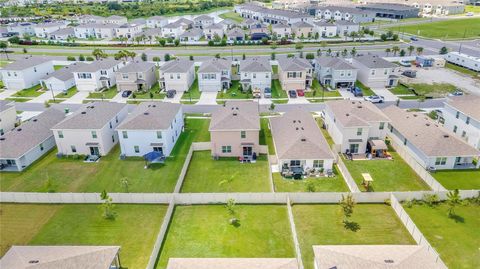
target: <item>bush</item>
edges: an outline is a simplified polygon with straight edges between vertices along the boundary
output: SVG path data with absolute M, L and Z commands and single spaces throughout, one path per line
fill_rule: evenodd
M 439 199 L 437 195 L 435 194 L 424 194 L 423 196 L 423 200 L 428 206 L 432 207 L 438 204 L 439 203 Z
M 68 56 L 67 59 L 67 61 L 76 61 L 76 58 L 73 56 Z
M 95 59 L 91 56 L 87 56 L 86 59 L 86 61 L 94 61 Z
M 314 53 L 307 53 L 306 55 L 306 59 L 311 60 L 315 58 L 315 57 Z

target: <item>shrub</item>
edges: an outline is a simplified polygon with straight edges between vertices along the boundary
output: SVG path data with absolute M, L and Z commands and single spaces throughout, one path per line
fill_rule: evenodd
M 73 56 L 68 56 L 67 59 L 67 61 L 76 61 L 76 58 Z

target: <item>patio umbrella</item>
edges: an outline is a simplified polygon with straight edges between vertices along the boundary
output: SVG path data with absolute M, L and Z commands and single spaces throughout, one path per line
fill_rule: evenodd
M 143 156 L 145 160 L 147 166 L 148 163 L 161 162 L 165 159 L 165 157 L 163 153 L 157 151 L 153 151 L 143 155 Z

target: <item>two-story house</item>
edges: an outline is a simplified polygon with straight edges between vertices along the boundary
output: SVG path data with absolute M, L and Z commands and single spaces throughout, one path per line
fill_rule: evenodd
M 17 115 L 14 101 L 6 100 L 0 100 L 0 136 L 4 135 L 7 132 L 15 128 L 15 124 L 18 122 L 17 119 Z
M 207 40 L 212 40 L 216 38 L 223 38 L 225 29 L 224 25 L 223 25 L 219 23 L 215 24 L 212 24 L 203 28 L 203 32 Z
M 239 74 L 240 72 L 240 82 L 244 91 L 246 91 L 250 89 L 255 91 L 258 90 L 264 92 L 265 88 L 271 88 L 272 72 L 272 68 L 268 59 L 262 58 L 253 57 L 240 61 Z
M 194 27 L 197 28 L 203 29 L 203 28 L 211 25 L 214 24 L 214 19 L 211 17 L 207 15 L 202 15 L 195 17 L 193 21 Z
M 116 27 L 115 29 L 115 33 L 116 37 L 125 38 L 132 38 L 140 33 L 146 26 L 146 21 L 143 19 L 136 19 L 128 23 L 126 23 Z
M 53 64 L 51 60 L 43 57 L 37 57 L 29 56 L 17 60 L 3 67 L 1 71 L 3 83 L 5 87 L 9 90 L 20 90 L 32 87 L 40 83 L 40 79 L 45 77 L 54 72 Z
M 351 21 L 341 20 L 340 21 L 336 21 L 335 24 L 337 28 L 337 35 L 340 36 L 350 36 L 350 34 L 354 32 L 358 33 L 360 29 L 360 25 L 357 23 Z
M 303 21 L 299 22 L 292 24 L 291 29 L 292 27 L 292 33 L 296 35 L 294 36 L 297 38 L 309 38 L 314 36 L 314 25 L 311 24 Z
M 84 105 L 57 124 L 52 128 L 59 155 L 86 155 L 105 156 L 118 142 L 118 136 L 115 130 L 118 125 L 125 119 L 128 113 L 127 105 L 114 102 L 92 102 Z
M 212 113 L 209 129 L 211 140 L 211 155 L 217 157 L 239 157 L 247 159 L 254 159 L 259 153 L 259 143 L 260 121 L 259 112 L 257 103 L 248 101 L 227 101 L 224 105 L 220 107 Z
M 448 97 L 442 113 L 444 120 L 444 127 L 448 130 L 452 132 L 458 137 L 477 149 L 480 149 L 480 97 L 473 95 L 466 95 L 468 96 Z
M 160 28 L 168 24 L 168 20 L 166 17 L 160 16 L 153 16 L 146 19 L 146 26 L 149 28 Z
M 116 85 L 116 81 L 115 72 L 119 69 L 124 66 L 124 62 L 112 59 L 102 59 L 93 62 L 89 64 L 81 66 L 73 71 L 76 86 L 78 91 L 86 91 L 90 92 L 97 91 L 104 88 L 108 88 L 112 87 Z
M 367 145 L 370 140 L 385 140 L 389 119 L 382 111 L 370 102 L 346 100 L 339 100 L 335 101 L 329 101 L 325 102 L 325 116 L 324 127 L 328 132 L 334 141 L 339 147 L 340 152 L 348 152 L 354 154 L 362 154 L 367 152 Z
M 157 82 L 156 75 L 156 67 L 154 63 L 147 62 L 141 61 L 134 61 L 136 62 L 131 62 L 116 71 L 115 74 L 117 86 L 118 91 L 130 90 L 135 91 L 144 91 L 148 90 Z
M 179 40 L 184 42 L 195 41 L 199 41 L 203 36 L 203 30 L 199 28 L 193 28 L 187 30 L 178 36 Z
M 121 151 L 124 156 L 142 156 L 153 151 L 159 152 L 165 156 L 169 156 L 183 130 L 184 124 L 181 104 L 177 104 L 165 102 L 142 102 L 137 106 L 117 128 Z
M 56 31 L 60 29 L 66 28 L 66 24 L 62 22 L 53 22 L 49 23 L 42 23 L 36 24 L 33 28 L 35 32 L 36 37 L 41 38 L 49 38 L 51 33 Z
M 199 88 L 200 92 L 217 92 L 225 89 L 229 89 L 231 85 L 231 73 L 232 65 L 230 60 L 219 58 L 213 58 L 203 62 L 197 71 L 198 77 Z
M 300 89 L 305 90 L 312 85 L 313 77 L 313 67 L 308 60 L 301 58 L 295 58 L 297 57 L 290 58 L 280 58 L 277 60 L 278 64 L 278 78 L 283 90 L 295 90 Z
M 395 87 L 398 84 L 399 78 L 397 74 L 397 66 L 393 63 L 387 61 L 377 55 L 370 55 L 366 54 L 368 55 L 358 56 L 353 58 L 352 61 L 353 66 L 358 69 L 358 80 L 368 87 L 375 88 Z
M 160 88 L 166 91 L 171 90 L 176 90 L 177 92 L 181 92 L 188 91 L 193 83 L 195 79 L 195 71 L 194 62 L 189 60 L 181 59 L 177 59 L 167 62 L 160 67 L 159 72 L 159 82 Z
M 116 24 L 118 25 L 127 23 L 128 21 L 126 17 L 122 16 L 115 15 L 111 15 L 111 16 L 104 18 L 104 23 Z
M 337 27 L 335 24 L 327 22 L 314 22 L 314 30 L 315 34 L 318 33 L 318 37 L 322 38 L 335 37 L 337 34 Z
M 315 71 L 317 79 L 322 85 L 329 86 L 333 88 L 346 88 L 350 87 L 354 85 L 357 79 L 357 69 L 344 59 L 343 58 L 329 57 L 320 57 L 316 59 L 315 66 Z
M 183 25 L 180 21 L 176 21 L 166 25 L 161 28 L 163 37 L 168 38 L 177 38 L 189 28 L 188 25 L 184 24 Z
M 288 25 L 283 23 L 279 23 L 271 26 L 272 30 L 272 34 L 276 36 L 278 38 L 288 38 L 290 37 L 292 33 L 292 28 Z

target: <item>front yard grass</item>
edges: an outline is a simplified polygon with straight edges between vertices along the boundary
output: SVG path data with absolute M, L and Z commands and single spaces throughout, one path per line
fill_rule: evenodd
M 276 151 L 275 152 L 275 147 L 273 142 L 273 138 L 269 126 L 269 118 L 261 118 L 260 121 L 261 128 L 260 132 L 260 136 L 259 140 L 261 145 L 267 145 L 268 149 L 269 155 L 275 155 Z
M 67 158 L 57 159 L 56 154 L 56 148 L 21 173 L 5 172 L 0 173 L 0 191 L 7 191 L 45 192 L 49 191 L 60 192 L 100 192 L 104 189 L 108 192 L 171 192 L 174 188 L 190 146 L 193 141 L 200 142 L 210 141 L 208 129 L 209 120 L 201 119 L 186 119 L 185 130 L 180 136 L 170 156 L 166 160 L 165 164 L 154 164 L 148 169 L 144 169 L 145 161 L 141 158 L 128 158 L 124 160 L 119 160 L 120 148 L 116 147 L 106 156 L 102 157 L 98 163 L 84 163 L 81 159 Z M 120 184 L 122 178 L 127 178 L 129 183 L 128 190 Z
M 42 89 L 42 86 L 39 84 L 29 88 L 19 91 L 12 95 L 12 97 L 37 97 L 46 92 L 40 89 Z
M 354 207 L 353 214 L 349 220 L 358 224 L 358 230 L 355 231 L 345 228 L 343 222 L 343 212 L 340 206 L 335 204 L 325 204 L 321 205 L 294 205 L 292 208 L 304 265 L 306 269 L 313 269 L 313 261 L 314 257 L 313 252 L 312 245 L 371 245 L 394 244 L 400 245 L 415 244 L 413 239 L 400 221 L 391 207 L 384 204 L 359 204 Z
M 201 95 L 201 93 L 199 90 L 198 82 L 198 78 L 196 78 L 189 89 L 189 90 L 184 92 L 181 99 L 190 100 L 190 98 L 193 99 L 199 99 Z
M 440 256 L 449 268 L 480 268 L 480 254 L 479 250 L 480 234 L 480 205 L 472 203 L 456 206 L 455 209 L 456 218 L 448 218 L 448 204 L 445 202 L 433 207 L 423 204 L 414 204 L 411 208 L 404 206 L 405 209 L 414 222 L 433 247 L 439 252 Z
M 429 38 L 442 39 L 446 40 L 449 39 L 475 38 L 480 36 L 480 18 L 470 18 L 466 19 L 455 19 L 442 21 L 432 22 L 410 25 L 405 25 L 401 27 L 401 31 L 407 33 L 414 35 L 417 35 Z M 399 27 L 393 27 L 389 29 L 394 31 L 398 31 Z
M 102 212 L 99 205 L 71 204 L 69 205 L 64 205 L 42 228 L 29 244 L 34 245 L 117 245 L 121 247 L 121 259 L 122 267 L 129 268 L 145 268 L 154 245 L 158 231 L 166 212 L 166 206 L 158 205 L 138 205 L 116 204 L 114 210 L 117 214 L 116 220 L 108 220 L 102 217 Z
M 55 94 L 55 98 L 69 98 L 76 94 L 78 91 L 76 87 L 77 86 L 74 86 L 70 88 L 65 92 L 60 93 L 56 95 Z
M 448 189 L 458 189 L 465 190 L 480 189 L 480 170 L 476 169 L 471 169 L 473 170 L 467 169 L 469 170 L 439 170 L 431 174 L 442 186 Z
M 288 98 L 288 95 L 286 91 L 282 89 L 282 88 L 278 79 L 275 79 L 271 81 L 271 92 L 272 98 Z
M 323 88 L 320 84 L 317 79 L 314 79 L 312 83 L 311 91 L 309 91 L 305 92 L 305 97 L 309 98 L 316 97 L 318 98 L 323 97 L 341 97 L 341 95 L 338 91 L 338 90 L 331 91 L 325 90 Z
M 393 158 L 393 160 L 384 159 L 362 160 L 356 160 L 352 161 L 344 159 L 344 163 L 361 191 L 367 191 L 364 185 L 362 185 L 363 180 L 362 173 L 369 173 L 373 179 L 373 182 L 370 186 L 370 191 L 375 191 L 379 192 L 386 191 L 410 191 L 431 190 L 428 186 L 408 165 L 396 152 L 389 151 Z
M 363 93 L 363 96 L 368 96 L 375 95 L 375 93 L 371 90 L 372 89 L 363 84 L 359 81 L 357 80 L 355 83 L 355 85 L 361 89 Z
M 164 99 L 166 95 L 166 93 L 164 92 L 160 92 L 160 90 L 158 82 L 154 84 L 150 90 L 142 92 L 135 92 L 135 98 L 133 98 L 133 93 L 131 97 L 131 98 L 135 100 L 136 99 Z M 150 93 L 152 93 L 152 97 L 151 98 Z
M 240 163 L 236 157 L 223 157 L 213 161 L 210 151 L 195 151 L 193 155 L 186 174 L 181 191 L 187 193 L 203 193 L 226 192 L 269 192 L 270 190 L 268 161 L 267 156 L 263 155 L 258 156 L 256 163 Z
M 457 88 L 457 87 L 451 84 L 445 83 L 435 83 L 431 84 L 422 83 L 418 84 L 411 84 L 410 87 L 413 88 L 416 93 L 421 96 L 425 96 L 437 98 L 442 97 L 444 97 L 450 93 L 454 92 Z
M 389 89 L 394 95 L 410 95 L 414 94 L 413 91 L 410 90 L 409 87 L 404 84 L 398 84 L 397 86 Z
M 157 264 L 156 268 L 166 268 L 169 257 L 195 258 L 220 258 L 224 257 L 239 258 L 263 258 L 267 257 L 276 258 L 286 258 L 295 257 L 286 207 L 281 205 L 235 205 L 235 218 L 239 219 L 239 224 L 235 226 L 228 221 L 232 218 L 224 205 L 195 205 L 193 206 L 176 206 Z
M 0 204 L 1 217 L 0 220 L 0 258 L 4 255 L 12 245 L 26 245 L 50 219 L 62 206 L 58 205 L 28 204 Z
M 91 92 L 88 96 L 87 98 L 92 99 L 112 99 L 116 95 L 118 94 L 116 85 L 112 87 L 100 92 Z
M 313 178 L 301 179 L 303 180 L 286 179 L 281 176 L 280 173 L 272 173 L 273 178 L 276 192 L 306 192 L 313 191 L 307 189 L 308 185 L 312 184 L 314 192 L 349 192 L 349 189 L 345 182 L 344 178 L 338 170 L 335 165 L 333 169 L 336 176 L 331 178 L 327 177 Z
M 223 90 L 218 93 L 217 95 L 217 99 L 253 99 L 253 95 L 252 95 L 251 91 L 249 91 L 245 92 L 240 89 L 240 84 L 238 80 L 234 80 L 233 82 L 232 80 L 232 86 L 224 92 Z
M 241 23 L 244 19 L 237 13 L 233 11 L 228 12 L 224 13 L 223 13 L 218 16 L 223 19 L 228 19 L 233 21 L 237 23 Z

